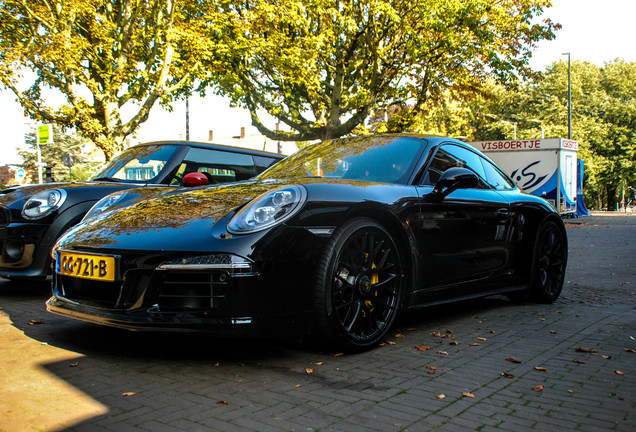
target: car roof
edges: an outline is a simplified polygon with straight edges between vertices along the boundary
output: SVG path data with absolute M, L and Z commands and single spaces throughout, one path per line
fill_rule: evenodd
M 210 149 L 230 152 L 248 154 L 259 156 L 273 157 L 276 158 L 281 159 L 285 157 L 284 155 L 276 153 L 252 149 L 227 145 L 196 141 L 174 140 L 163 140 L 161 141 L 154 141 L 137 144 L 131 147 L 155 145 L 167 145 L 186 146 Z

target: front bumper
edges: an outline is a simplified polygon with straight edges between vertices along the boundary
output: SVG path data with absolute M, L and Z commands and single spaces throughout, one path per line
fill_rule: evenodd
M 313 324 L 312 293 L 313 258 L 308 255 L 290 255 L 294 258 L 266 263 L 254 263 L 250 260 L 229 254 L 212 254 L 203 264 L 200 255 L 183 258 L 147 255 L 127 256 L 121 257 L 121 281 L 105 282 L 54 274 L 53 295 L 46 303 L 48 312 L 92 323 L 131 330 L 158 330 L 203 332 L 218 336 L 277 337 L 295 337 L 309 334 Z
M 0 276 L 5 277 L 44 278 L 49 274 L 50 266 L 50 251 L 53 244 L 45 244 L 50 225 L 31 223 L 13 223 L 0 227 Z

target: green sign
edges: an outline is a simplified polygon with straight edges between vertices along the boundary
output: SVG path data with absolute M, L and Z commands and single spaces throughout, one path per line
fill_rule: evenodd
M 42 126 L 38 126 L 38 144 L 43 145 L 41 144 L 46 144 L 54 142 L 53 141 L 53 133 L 52 126 L 50 125 L 40 125 Z

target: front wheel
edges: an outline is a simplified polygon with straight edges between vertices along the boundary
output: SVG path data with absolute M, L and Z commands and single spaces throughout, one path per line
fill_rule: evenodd
M 365 218 L 351 220 L 336 231 L 323 252 L 317 270 L 316 284 L 314 290 L 314 307 L 316 318 L 316 329 L 319 337 L 332 349 L 346 351 L 359 351 L 377 344 L 385 337 L 393 323 L 399 307 L 403 281 L 402 274 L 402 265 L 396 243 L 385 229 L 374 221 Z
M 543 225 L 539 231 L 533 255 L 532 282 L 530 293 L 532 300 L 542 303 L 552 303 L 558 298 L 562 290 L 564 282 L 567 262 L 567 241 L 565 235 L 554 222 L 550 221 Z

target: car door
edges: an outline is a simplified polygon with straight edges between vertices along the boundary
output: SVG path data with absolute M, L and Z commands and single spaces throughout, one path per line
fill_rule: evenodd
M 480 155 L 470 149 L 454 144 L 443 144 L 438 149 L 422 176 L 418 189 L 421 197 L 417 231 L 420 256 L 422 280 L 420 288 L 429 291 L 457 283 L 482 280 L 507 267 L 508 259 L 509 204 L 505 198 L 487 182 L 485 169 Z M 428 198 L 441 174 L 451 168 L 467 168 L 474 172 L 480 179 L 478 186 L 467 189 L 458 189 L 450 193 L 441 202 L 432 201 Z M 472 291 L 481 289 L 478 284 L 472 284 L 464 294 L 470 295 Z

